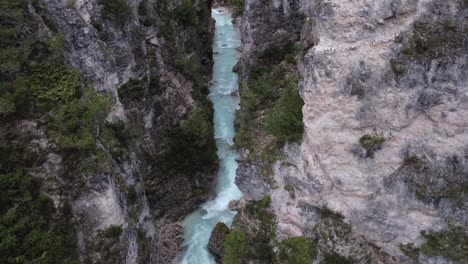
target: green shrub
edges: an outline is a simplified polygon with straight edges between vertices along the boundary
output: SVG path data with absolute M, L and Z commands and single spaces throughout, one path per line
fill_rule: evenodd
M 118 26 L 123 27 L 125 26 L 127 22 L 131 15 L 131 9 L 129 3 L 128 5 L 128 0 L 98 0 L 98 4 L 102 5 L 102 13 L 104 18 L 107 19 L 115 21 Z
M 81 162 L 81 172 L 82 172 L 88 175 L 92 175 L 96 173 L 103 172 L 108 172 L 111 170 L 112 164 L 110 159 L 105 151 L 99 148 L 98 147 L 94 153 L 88 153 L 88 157 L 84 158 Z
M 79 73 L 75 70 L 65 68 L 63 64 L 55 63 L 48 63 L 43 65 L 39 65 L 33 68 L 32 74 L 28 79 L 27 83 L 30 87 L 33 95 L 41 108 L 48 110 L 57 106 L 58 105 L 62 105 L 70 103 L 74 99 L 75 99 L 80 88 L 81 84 L 79 77 Z
M 175 9 L 174 12 L 176 19 L 182 23 L 182 25 L 187 26 L 194 26 L 198 25 L 198 22 L 197 11 L 195 8 L 194 3 L 190 0 L 188 0 L 183 2 L 183 4 Z
M 278 141 L 282 143 L 289 141 L 297 141 L 302 138 L 303 130 L 303 120 L 302 108 L 304 103 L 298 92 L 297 82 L 291 80 L 287 85 L 285 93 L 281 97 L 276 103 L 272 110 L 266 118 L 266 128 L 268 132 L 275 136 Z
M 18 169 L 13 173 L 0 174 L 0 263 L 10 264 L 17 263 L 68 263 L 78 259 L 75 249 L 75 242 L 74 231 L 70 223 L 70 218 L 62 208 L 58 213 L 53 202 L 49 197 L 40 194 L 37 183 L 21 169 Z
M 261 200 L 257 201 L 253 201 L 249 203 L 246 207 L 247 212 L 252 216 L 256 217 L 257 215 L 259 219 L 263 218 L 261 217 L 264 213 L 265 215 L 266 210 L 270 207 L 271 203 L 271 198 L 270 196 L 266 196 Z
M 451 260 L 456 261 L 460 261 L 460 263 L 468 263 L 468 228 L 460 226 L 458 227 L 450 227 L 450 229 L 445 231 L 437 232 L 431 234 L 427 234 L 423 232 L 422 234 L 427 240 L 421 247 L 421 251 L 425 254 L 431 256 L 443 256 Z
M 64 149 L 78 150 L 83 151 L 95 149 L 95 138 L 93 132 L 95 126 L 102 123 L 109 107 L 109 103 L 107 98 L 96 94 L 90 87 L 85 92 L 82 98 L 78 100 L 75 100 L 62 107 L 50 123 L 51 128 L 58 140 L 59 145 Z
M 122 226 L 118 225 L 112 225 L 103 231 L 103 233 L 104 237 L 115 240 L 118 239 L 121 235 L 123 231 L 123 230 Z
M 418 257 L 420 252 L 420 248 L 415 247 L 413 243 L 408 243 L 410 244 L 400 244 L 399 247 L 402 252 L 406 255 L 412 259 L 417 260 Z
M 385 138 L 381 135 L 376 134 L 372 135 L 367 134 L 363 136 L 358 140 L 363 148 L 366 149 L 366 157 L 368 158 L 372 158 L 374 157 L 374 153 L 378 150 L 380 150 L 385 141 Z
M 334 253 L 325 255 L 324 264 L 351 264 L 356 263 L 349 257 L 342 256 L 337 253 L 333 252 Z
M 279 245 L 279 257 L 280 263 L 289 264 L 311 264 L 314 256 L 314 244 L 310 238 L 302 237 L 294 237 L 282 241 Z
M 173 131 L 170 136 L 170 153 L 168 157 L 178 168 L 185 172 L 200 171 L 204 171 L 208 168 L 212 168 L 210 164 L 214 164 L 217 159 L 213 128 L 209 110 L 199 107 L 194 109 L 192 113 L 187 120 L 183 121 L 178 128 Z
M 246 255 L 247 251 L 247 243 L 246 238 L 247 240 L 246 234 L 241 230 L 236 229 L 227 235 L 224 242 L 224 251 L 223 262 L 226 264 L 240 264 L 242 258 Z
M 244 4 L 244 0 L 228 0 L 228 4 L 234 6 L 238 11 L 242 12 Z
M 403 61 L 399 60 L 391 60 L 391 66 L 392 70 L 395 74 L 396 75 L 401 75 L 405 74 L 407 70 L 405 65 Z M 407 50 L 404 50 L 402 51 L 406 53 L 410 51 Z

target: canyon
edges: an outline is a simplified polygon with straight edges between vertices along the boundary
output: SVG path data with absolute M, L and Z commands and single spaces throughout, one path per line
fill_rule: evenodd
M 348 263 L 467 263 L 468 227 L 468 2 L 463 0 L 224 0 L 21 0 L 0 0 L 0 263 Z

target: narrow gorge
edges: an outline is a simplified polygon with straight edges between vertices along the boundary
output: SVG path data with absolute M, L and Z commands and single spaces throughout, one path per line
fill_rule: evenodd
M 215 259 L 208 250 L 208 244 L 212 230 L 220 222 L 230 227 L 236 212 L 229 209 L 229 204 L 240 199 L 242 194 L 235 184 L 237 165 L 237 153 L 235 152 L 233 139 L 235 135 L 234 124 L 235 111 L 239 108 L 239 102 L 236 94 L 238 90 L 238 76 L 232 70 L 238 59 L 238 49 L 240 45 L 240 37 L 232 23 L 231 14 L 224 8 L 213 9 L 213 16 L 216 26 L 213 49 L 214 49 L 214 63 L 211 90 L 209 97 L 213 104 L 214 110 L 214 129 L 218 150 L 219 166 L 216 183 L 216 197 L 202 205 L 199 209 L 187 217 L 183 222 L 185 237 L 186 250 L 180 263 L 185 264 L 204 264 L 215 263 Z
M 353 263 L 468 264 L 468 0 L 44 0 L 0 0 L 0 264 L 40 264 L 349 264 Z

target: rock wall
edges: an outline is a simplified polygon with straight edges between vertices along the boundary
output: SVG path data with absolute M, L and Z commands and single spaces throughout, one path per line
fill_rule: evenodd
M 211 17 L 211 1 L 97 0 L 21 1 L 16 4 L 0 3 L 1 7 L 8 6 L 12 13 L 2 13 L 1 26 L 7 25 L 16 7 L 36 24 L 33 30 L 27 22 L 20 25 L 39 40 L 46 42 L 52 36 L 57 36 L 63 55 L 60 60 L 78 72 L 82 86 L 78 94 L 85 94 L 86 87 L 91 87 L 111 104 L 104 122 L 93 121 L 92 134 L 93 150 L 63 149 L 55 140 L 57 136 L 48 122 L 29 115 L 15 117 L 12 130 L 30 135 L 32 139 L 16 139 L 15 144 L 26 144 L 41 151 L 41 159 L 34 158 L 27 170 L 33 178 L 49 182 L 42 192 L 53 199 L 57 207 L 67 201 L 71 208 L 73 229 L 67 231 L 76 242 L 80 261 L 84 263 L 170 263 L 181 250 L 181 229 L 177 223 L 179 219 L 188 214 L 210 194 L 217 163 L 212 127 L 212 112 L 210 104 L 206 98 L 212 65 L 212 51 L 213 23 Z M 89 170 L 86 164 L 97 161 L 99 169 Z M 60 101 L 56 110 L 47 113 L 47 117 L 56 118 L 55 111 L 60 111 Z M 207 124 L 208 130 L 199 131 L 195 127 Z M 40 56 L 44 53 L 41 49 L 32 51 Z M 7 80 L 2 69 L 2 81 Z
M 467 224 L 467 131 L 466 113 L 467 75 L 467 6 L 465 1 L 334 1 L 327 1 L 246 1 L 242 23 L 244 72 L 248 72 L 253 53 L 263 50 L 264 41 L 272 43 L 300 32 L 300 40 L 305 55 L 297 61 L 297 70 L 301 76 L 300 91 L 305 104 L 303 108 L 304 135 L 300 144 L 286 144 L 281 150 L 283 157 L 273 165 L 272 180 L 261 175 L 261 162 L 251 162 L 245 154 L 240 161 L 238 183 L 247 200 L 258 199 L 266 195 L 270 195 L 277 219 L 277 237 L 281 239 L 303 235 L 317 240 L 318 255 L 315 261 L 321 261 L 332 251 L 361 263 L 368 261 L 377 262 L 462 263 L 463 257 L 440 256 L 443 252 L 431 252 L 426 245 L 411 258 L 402 253 L 405 244 L 413 243 L 416 249 L 425 242 L 429 233 Z M 333 225 L 323 225 L 327 220 L 320 208 L 328 208 L 343 215 L 343 219 L 353 230 L 341 239 Z M 290 17 L 291 10 L 299 10 L 304 19 L 285 32 L 276 22 L 295 21 L 297 16 Z M 324 233 L 335 233 L 335 239 L 324 238 Z M 361 243 L 361 248 L 354 248 L 355 243 Z

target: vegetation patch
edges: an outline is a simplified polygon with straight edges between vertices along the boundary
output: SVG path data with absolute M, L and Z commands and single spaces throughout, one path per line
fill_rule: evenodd
M 331 254 L 325 255 L 324 264 L 351 264 L 356 263 L 349 257 L 342 256 L 335 252 L 334 252 Z
M 7 172 L 3 166 L 0 175 L 0 263 L 78 263 L 78 256 L 75 250 L 76 248 L 74 230 L 71 221 L 72 216 L 70 207 L 66 204 L 62 204 L 60 208 L 55 208 L 53 201 L 47 196 L 40 193 L 40 186 L 23 170 L 19 168 Z
M 102 12 L 103 18 L 113 21 L 120 27 L 124 27 L 126 24 L 131 15 L 131 10 L 130 5 L 129 5 L 127 0 L 98 0 L 98 4 L 102 6 Z
M 310 238 L 302 237 L 294 237 L 281 241 L 279 245 L 279 259 L 280 263 L 295 264 L 307 264 L 311 263 L 314 258 L 315 252 L 315 246 L 313 242 Z
M 303 101 L 299 94 L 298 76 L 294 65 L 294 59 L 300 50 L 300 46 L 293 42 L 278 46 L 272 46 L 261 53 L 250 67 L 249 79 L 241 89 L 241 108 L 236 118 L 236 124 L 238 131 L 235 138 L 236 147 L 250 149 L 249 159 L 262 161 L 261 169 L 265 177 L 271 173 L 271 164 L 278 159 L 279 149 L 287 142 L 295 142 L 301 139 L 303 132 L 302 113 Z
M 242 230 L 236 229 L 229 233 L 226 237 L 224 244 L 224 249 L 223 262 L 226 264 L 237 264 L 241 263 L 241 259 L 247 254 L 248 245 L 247 244 L 247 239 L 246 235 Z
M 385 139 L 382 134 L 377 134 L 369 135 L 371 134 L 367 134 L 363 136 L 359 139 L 360 146 L 361 145 L 365 150 L 366 148 L 366 158 L 374 158 L 374 156 L 375 152 L 381 149 L 385 141 Z
M 279 100 L 275 104 L 271 112 L 266 116 L 266 128 L 268 132 L 275 136 L 280 143 L 299 141 L 302 137 L 303 131 L 303 117 L 302 113 L 303 101 L 299 94 L 297 81 L 291 81 L 287 83 L 286 90 Z
M 406 255 L 412 259 L 417 260 L 418 257 L 420 253 L 420 248 L 416 247 L 415 247 L 413 243 L 408 243 L 410 244 L 400 244 L 400 250 Z
M 94 128 L 98 125 L 102 123 L 109 107 L 109 102 L 107 98 L 97 95 L 90 87 L 79 100 L 75 100 L 66 105 L 63 106 L 53 118 L 49 124 L 53 134 L 61 148 L 68 150 L 88 151 L 95 149 L 95 141 Z
M 81 83 L 79 77 L 79 73 L 75 70 L 66 68 L 63 64 L 55 63 L 47 63 L 49 64 L 39 65 L 33 68 L 32 74 L 28 79 L 27 83 L 32 91 L 32 94 L 37 101 L 40 108 L 47 110 L 62 105 L 66 105 L 76 98 L 81 87 Z
M 468 262 L 468 227 L 457 226 L 459 227 L 450 227 L 450 229 L 445 231 L 437 232 L 431 234 L 427 234 L 423 231 L 422 234 L 427 240 L 421 247 L 421 251 L 425 254 L 431 256 L 443 256 L 451 260 L 456 261 L 460 261 L 460 263 L 464 263 Z
M 197 11 L 195 7 L 193 2 L 191 0 L 187 1 L 183 1 L 182 5 L 178 7 L 174 10 L 174 14 L 177 20 L 183 24 L 181 25 L 188 26 L 194 26 L 198 25 L 198 22 Z
M 177 129 L 173 131 L 170 137 L 170 152 L 169 156 L 177 167 L 183 171 L 187 172 L 200 171 L 204 171 L 208 168 L 212 167 L 211 165 L 216 164 L 217 159 L 214 138 L 213 125 L 210 116 L 211 116 L 211 112 L 205 108 L 195 108 L 187 120 L 183 121 Z

